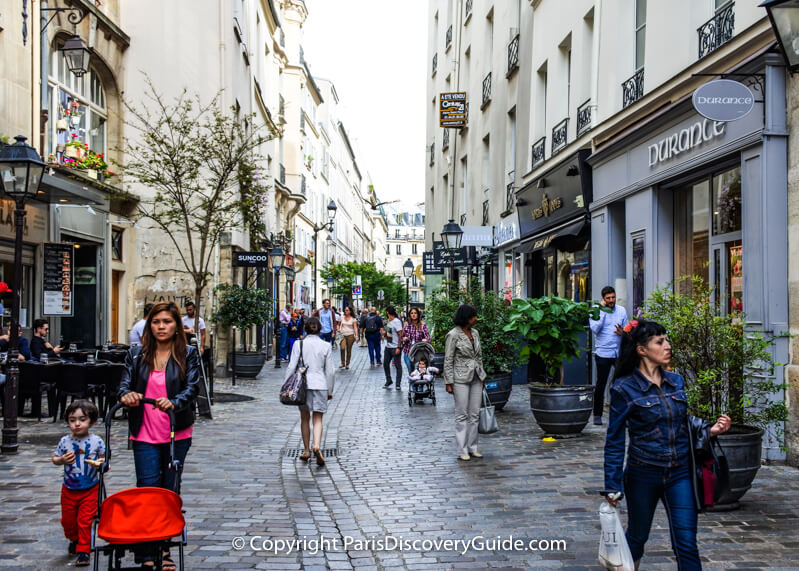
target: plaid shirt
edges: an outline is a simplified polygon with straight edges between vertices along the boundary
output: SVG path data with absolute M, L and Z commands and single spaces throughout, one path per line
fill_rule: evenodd
M 402 332 L 402 350 L 404 354 L 408 354 L 413 344 L 423 341 L 430 342 L 430 335 L 426 324 L 422 323 L 421 328 L 416 327 L 413 323 L 407 322 Z

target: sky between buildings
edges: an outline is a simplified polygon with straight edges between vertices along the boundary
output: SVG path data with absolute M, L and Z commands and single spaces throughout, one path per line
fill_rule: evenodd
M 340 97 L 341 118 L 355 147 L 362 173 L 370 172 L 380 201 L 400 199 L 408 204 L 424 201 L 426 94 L 427 0 L 413 0 L 399 3 L 386 0 L 305 0 L 309 15 L 304 27 L 303 49 L 313 75 L 332 80 Z

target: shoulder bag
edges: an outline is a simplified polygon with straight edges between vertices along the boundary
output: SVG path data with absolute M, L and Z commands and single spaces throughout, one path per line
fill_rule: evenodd
M 692 416 L 687 416 L 686 421 L 690 446 L 690 457 L 691 479 L 696 509 L 701 512 L 706 508 L 714 505 L 725 492 L 729 492 L 729 466 L 723 450 L 717 438 L 710 435 L 710 425 L 702 419 Z
M 303 347 L 303 340 L 299 339 L 300 353 L 298 363 L 293 374 L 285 381 L 281 388 L 280 395 L 280 403 L 287 405 L 300 406 L 306 404 L 307 381 L 306 376 L 307 368 L 304 362 L 302 349 Z
M 491 404 L 486 391 L 484 387 L 482 391 L 483 405 L 479 410 L 478 433 L 483 434 L 490 434 L 498 431 L 498 424 L 495 415 L 495 407 Z

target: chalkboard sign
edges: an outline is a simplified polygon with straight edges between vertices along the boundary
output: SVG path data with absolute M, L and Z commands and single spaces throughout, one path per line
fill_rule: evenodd
M 51 243 L 43 244 L 44 259 L 43 282 L 43 316 L 72 316 L 74 311 L 73 297 L 74 287 L 74 248 L 73 244 Z

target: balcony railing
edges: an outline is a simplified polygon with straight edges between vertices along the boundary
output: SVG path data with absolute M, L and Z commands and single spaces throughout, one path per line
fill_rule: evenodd
M 284 164 L 280 164 L 279 167 L 279 182 L 284 185 L 286 184 L 286 172 Z
M 482 206 L 482 223 L 483 227 L 488 225 L 489 215 L 489 200 L 484 200 Z
M 577 137 L 579 137 L 592 129 L 592 112 L 591 99 L 582 104 L 577 110 Z
M 448 49 L 451 45 L 452 43 L 453 29 L 452 25 L 450 25 L 447 30 L 446 34 L 445 45 L 445 49 Z
M 306 194 L 306 179 L 305 174 L 301 175 L 301 193 L 304 197 Z
M 625 108 L 638 100 L 643 96 L 644 88 L 644 68 L 641 68 L 629 79 L 622 83 L 623 99 L 623 108 Z
M 304 131 L 305 127 L 305 114 L 303 110 L 301 108 L 300 121 L 300 130 Z
M 460 226 L 466 226 L 467 216 L 465 213 L 460 215 Z
M 465 5 L 465 19 L 467 19 L 471 15 L 472 11 L 473 0 L 466 0 Z
M 568 128 L 569 118 L 567 117 L 555 126 L 552 130 L 552 146 L 551 153 L 553 156 L 566 147 L 568 140 Z
M 513 210 L 514 204 L 514 184 L 515 183 L 511 182 L 506 185 L 506 206 L 505 211 L 509 212 Z
M 734 33 L 734 3 L 730 3 L 729 5 L 718 12 L 707 22 L 698 28 L 698 56 L 700 59 L 712 52 L 731 39 Z
M 304 50 L 300 45 L 299 52 L 299 57 L 300 65 L 305 65 Z
M 485 77 L 482 84 L 482 101 L 481 110 L 491 101 L 492 75 L 490 71 Z
M 435 145 L 433 141 L 430 146 L 430 163 L 429 161 L 430 166 L 433 166 L 435 162 Z
M 450 134 L 449 133 L 449 129 L 444 129 L 443 131 L 442 146 L 442 151 L 447 149 L 449 145 Z
M 506 77 L 510 77 L 519 66 L 519 44 L 520 36 L 518 33 L 511 41 L 508 46 L 508 65 Z
M 279 38 L 279 42 L 281 46 L 281 47 L 285 47 L 285 33 L 283 29 L 281 27 L 280 29 Z
M 432 75 L 435 75 L 437 71 L 437 53 L 433 55 L 432 62 Z
M 281 123 L 285 123 L 285 101 L 284 97 L 281 95 L 279 97 L 279 105 L 278 118 Z
M 545 147 L 546 137 L 543 137 L 533 144 L 532 149 L 532 169 L 544 162 L 545 158 Z

